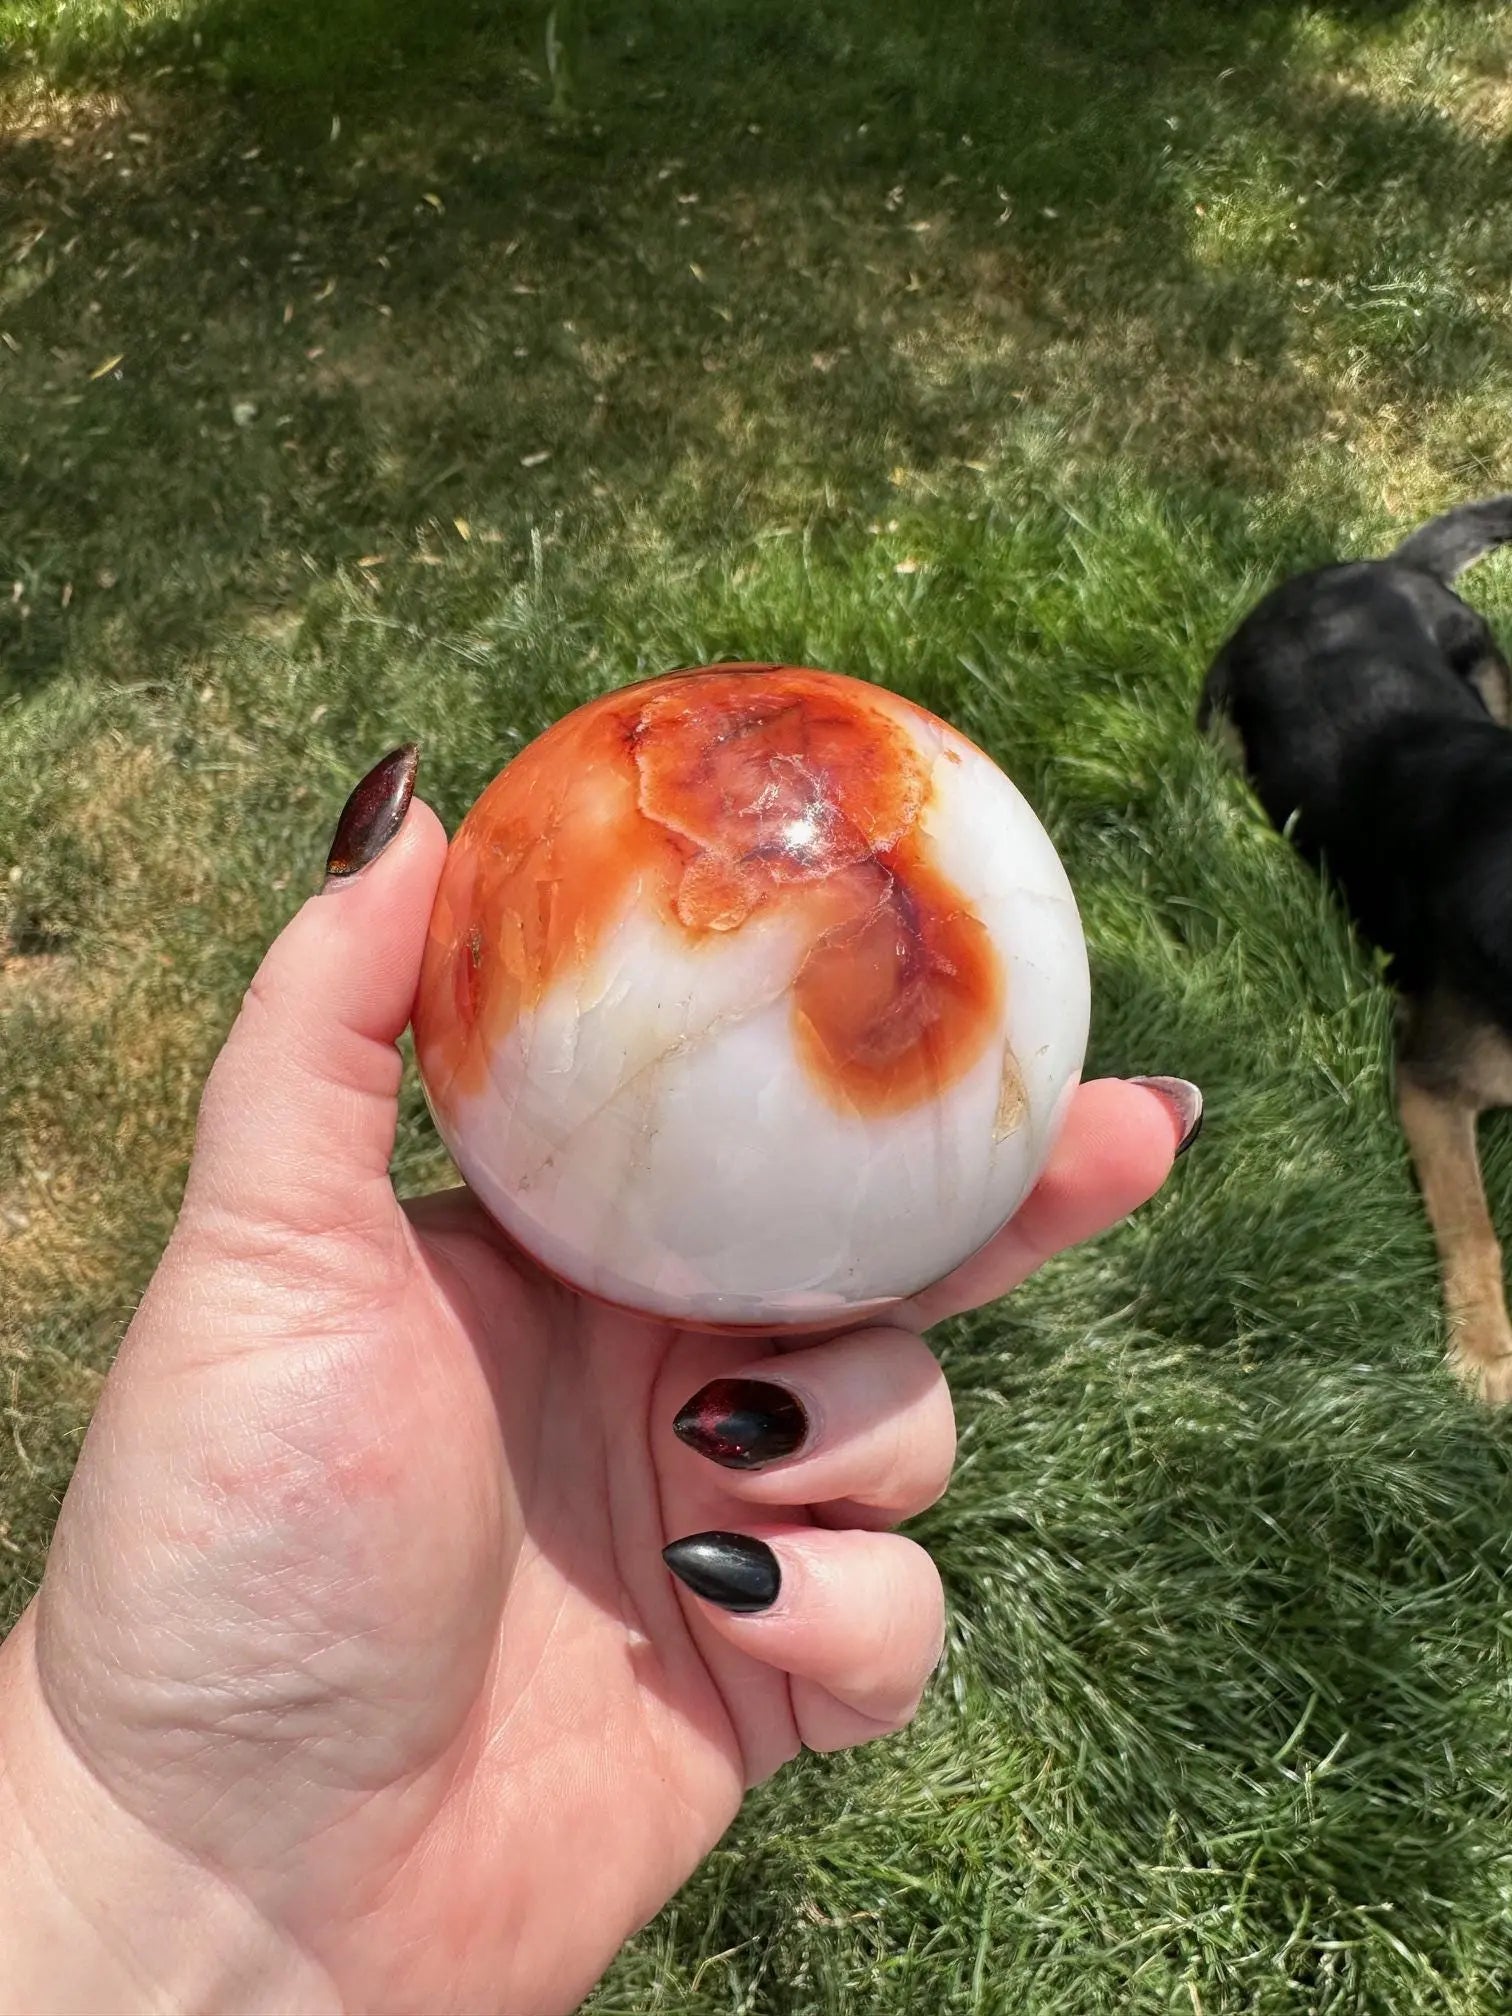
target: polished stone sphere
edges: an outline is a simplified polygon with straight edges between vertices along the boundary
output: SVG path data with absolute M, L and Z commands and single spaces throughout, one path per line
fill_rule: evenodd
M 469 811 L 451 846 L 432 919 L 414 1024 L 421 1075 L 439 1130 L 467 1183 L 504 1231 L 553 1275 L 600 1299 L 683 1324 L 781 1329 L 845 1323 L 912 1295 L 969 1256 L 1011 1218 L 1042 1168 L 1081 1068 L 1089 1016 L 1089 975 L 1074 897 L 1053 846 L 1026 800 L 989 756 L 929 712 L 877 686 L 822 671 L 758 664 L 673 674 L 607 694 L 568 715 L 512 759 Z

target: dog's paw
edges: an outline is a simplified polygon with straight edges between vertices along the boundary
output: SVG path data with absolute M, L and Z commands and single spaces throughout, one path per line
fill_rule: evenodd
M 1512 1402 L 1512 1335 L 1499 1328 L 1492 1334 L 1462 1333 L 1450 1355 L 1451 1369 L 1467 1390 L 1489 1407 L 1500 1407 Z
M 1474 1387 L 1477 1396 L 1489 1407 L 1502 1407 L 1512 1400 L 1512 1354 L 1485 1365 L 1481 1368 Z

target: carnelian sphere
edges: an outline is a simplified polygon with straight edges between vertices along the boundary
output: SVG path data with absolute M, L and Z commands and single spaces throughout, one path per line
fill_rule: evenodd
M 585 1292 L 643 1313 L 696 1325 L 789 1328 L 847 1321 L 913 1294 L 971 1255 L 1015 1213 L 1045 1161 L 1082 1065 L 1090 1007 L 1085 949 L 1072 891 L 1049 838 L 1014 784 L 980 749 L 928 712 L 882 688 L 826 672 L 761 664 L 673 674 L 605 695 L 571 713 L 518 754 L 472 807 L 451 845 L 431 922 L 414 1022 L 421 1077 L 442 1138 L 485 1209 L 545 1268 Z

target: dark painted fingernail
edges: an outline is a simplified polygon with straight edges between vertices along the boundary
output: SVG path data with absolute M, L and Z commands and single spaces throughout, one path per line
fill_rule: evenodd
M 412 798 L 419 761 L 418 745 L 408 743 L 390 752 L 360 780 L 348 799 L 339 818 L 326 865 L 327 885 L 352 877 L 373 862 L 399 831 Z
M 754 1469 L 793 1454 L 802 1444 L 808 1432 L 808 1419 L 798 1399 L 783 1386 L 759 1380 L 719 1379 L 706 1384 L 677 1414 L 673 1426 L 682 1441 L 702 1456 L 731 1469 Z
M 1203 1093 L 1195 1084 L 1179 1078 L 1160 1076 L 1134 1077 L 1130 1082 L 1144 1086 L 1155 1092 L 1167 1106 L 1178 1129 L 1177 1155 L 1184 1153 L 1198 1137 L 1203 1123 L 1204 1109 Z
M 780 1566 L 772 1549 L 760 1540 L 734 1533 L 711 1531 L 677 1540 L 662 1551 L 667 1566 L 693 1593 L 732 1612 L 744 1614 L 766 1610 L 777 1598 L 781 1585 Z

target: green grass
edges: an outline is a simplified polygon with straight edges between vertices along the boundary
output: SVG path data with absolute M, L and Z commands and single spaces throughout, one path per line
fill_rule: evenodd
M 1507 480 L 1512 262 L 1511 27 L 1494 4 L 841 0 L 593 0 L 570 118 L 552 118 L 542 10 L 450 0 L 0 0 L 0 1466 L 0 1625 L 25 1602 L 100 1372 L 170 1226 L 200 1079 L 262 945 L 316 876 L 349 782 L 395 739 L 421 737 L 426 793 L 453 822 L 509 753 L 573 701 L 641 672 L 723 656 L 783 656 L 882 678 L 950 715 L 998 756 L 1046 814 L 1083 901 L 1096 978 L 1093 1068 L 1184 1072 L 1207 1088 L 1209 1127 L 1161 1201 L 942 1342 L 964 1431 L 958 1482 L 920 1529 L 949 1579 L 954 1627 L 947 1672 L 908 1738 L 784 1775 L 601 1990 L 601 2011 L 744 2016 L 1208 2016 L 1249 2011 L 1491 2016 L 1512 2006 L 1512 1707 L 1507 1690 L 1508 1436 L 1447 1384 L 1432 1255 L 1389 1106 L 1386 1001 L 1332 908 L 1193 736 L 1190 711 L 1205 656 L 1264 582 Z M 409 1082 L 399 1174 L 420 1187 L 444 1166 Z M 1488 1128 L 1488 1177 L 1512 1226 L 1512 1138 Z M 1469 592 L 1505 622 L 1512 593 L 1492 564 Z

